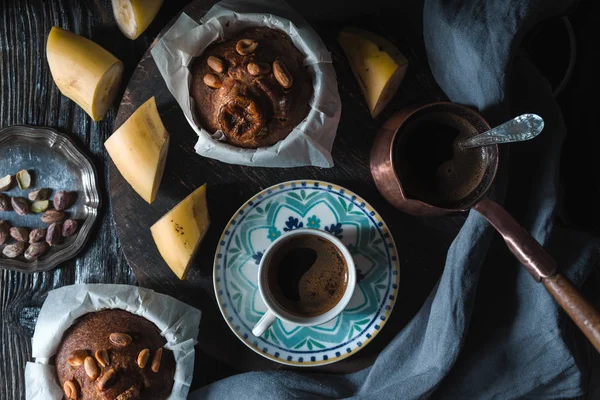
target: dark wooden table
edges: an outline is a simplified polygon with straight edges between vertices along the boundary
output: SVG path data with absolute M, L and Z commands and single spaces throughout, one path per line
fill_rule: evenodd
M 108 157 L 102 145 L 113 131 L 118 101 L 105 120 L 95 123 L 74 103 L 61 95 L 53 82 L 45 57 L 46 36 L 52 26 L 56 25 L 91 38 L 125 62 L 127 82 L 144 53 L 156 36 L 187 4 L 186 0 L 167 0 L 151 27 L 136 41 L 127 40 L 116 27 L 108 0 L 65 0 L 57 1 L 21 0 L 1 0 L 0 8 L 0 129 L 15 124 L 50 126 L 67 134 L 90 155 L 98 170 L 104 203 L 90 242 L 80 255 L 50 272 L 28 275 L 4 270 L 0 271 L 0 399 L 24 399 L 24 365 L 31 357 L 31 340 L 38 312 L 49 290 L 74 283 L 138 283 L 126 260 L 118 238 L 108 193 Z M 298 177 L 329 179 L 355 190 L 373 204 L 388 222 L 397 240 L 403 239 L 402 247 L 414 252 L 402 264 L 401 298 L 389 324 L 370 346 L 341 367 L 345 371 L 367 366 L 394 335 L 417 311 L 440 275 L 447 247 L 462 223 L 464 216 L 455 216 L 431 221 L 399 215 L 381 199 L 370 180 L 366 155 L 376 131 L 389 112 L 374 121 L 366 117 L 368 113 L 357 87 L 335 41 L 335 33 L 345 24 L 360 23 L 393 38 L 412 63 L 409 73 L 390 110 L 411 103 L 420 103 L 444 98 L 429 73 L 422 41 L 421 0 L 401 2 L 374 0 L 356 5 L 343 1 L 289 1 L 317 30 L 333 53 L 344 110 L 333 154 L 339 172 L 313 169 L 298 169 Z M 231 374 L 252 369 L 275 368 L 276 364 L 266 362 L 239 343 L 239 362 L 232 361 L 231 355 L 210 350 L 210 345 L 199 345 L 194 386 L 198 386 Z M 253 193 L 264 187 L 265 181 L 260 170 L 248 170 L 249 178 L 240 175 L 240 169 L 224 167 L 230 197 L 221 208 L 211 210 L 215 235 L 219 234 L 229 215 Z M 215 301 L 209 298 L 197 302 L 208 318 L 220 318 Z M 210 287 L 211 262 L 198 270 L 197 282 Z M 166 100 L 161 111 L 173 118 L 180 114 L 174 101 Z M 165 288 L 138 274 L 139 283 L 167 292 Z M 203 247 L 202 260 L 212 260 L 211 243 Z M 209 9 L 211 2 L 207 1 L 196 7 Z M 219 167 L 220 163 L 210 161 L 210 166 Z M 193 187 L 204 182 L 192 182 Z

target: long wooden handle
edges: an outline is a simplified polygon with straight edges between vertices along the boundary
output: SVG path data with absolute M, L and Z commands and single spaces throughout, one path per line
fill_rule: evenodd
M 555 261 L 551 257 L 535 239 L 500 205 L 489 199 L 484 199 L 473 207 L 486 218 L 502 236 L 510 250 L 527 269 L 536 280 L 543 283 L 546 288 L 590 341 L 600 353 L 600 313 L 590 302 L 586 300 L 575 286 L 561 273 L 557 270 Z
M 589 340 L 596 349 L 600 352 L 600 312 L 586 299 L 582 295 L 579 290 L 560 272 L 550 277 L 544 278 L 541 281 L 549 292 L 566 312 Z

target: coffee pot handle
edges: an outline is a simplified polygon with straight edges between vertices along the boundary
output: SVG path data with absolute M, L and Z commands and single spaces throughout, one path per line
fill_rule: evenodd
M 510 250 L 538 282 L 542 282 L 549 292 L 600 353 L 600 313 L 562 273 L 558 271 L 555 261 L 531 235 L 501 206 L 492 200 L 485 198 L 473 207 L 477 211 L 487 219 L 502 236 Z

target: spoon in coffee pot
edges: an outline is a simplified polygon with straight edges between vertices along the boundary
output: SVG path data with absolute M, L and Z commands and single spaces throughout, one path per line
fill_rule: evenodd
M 535 114 L 522 114 L 500 125 L 480 134 L 458 142 L 457 146 L 464 149 L 497 144 L 517 142 L 529 140 L 535 138 L 544 129 L 544 120 L 539 116 Z

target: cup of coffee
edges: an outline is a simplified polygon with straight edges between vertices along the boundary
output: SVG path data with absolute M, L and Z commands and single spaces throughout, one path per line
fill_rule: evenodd
M 266 250 L 259 265 L 258 278 L 259 291 L 263 300 L 267 307 L 267 311 L 254 327 L 252 331 L 255 336 L 261 336 L 278 318 L 291 324 L 302 326 L 313 326 L 325 323 L 339 315 L 347 306 L 353 294 L 356 283 L 356 271 L 353 259 L 349 251 L 338 238 L 326 232 L 313 229 L 298 229 L 283 235 L 274 241 Z

